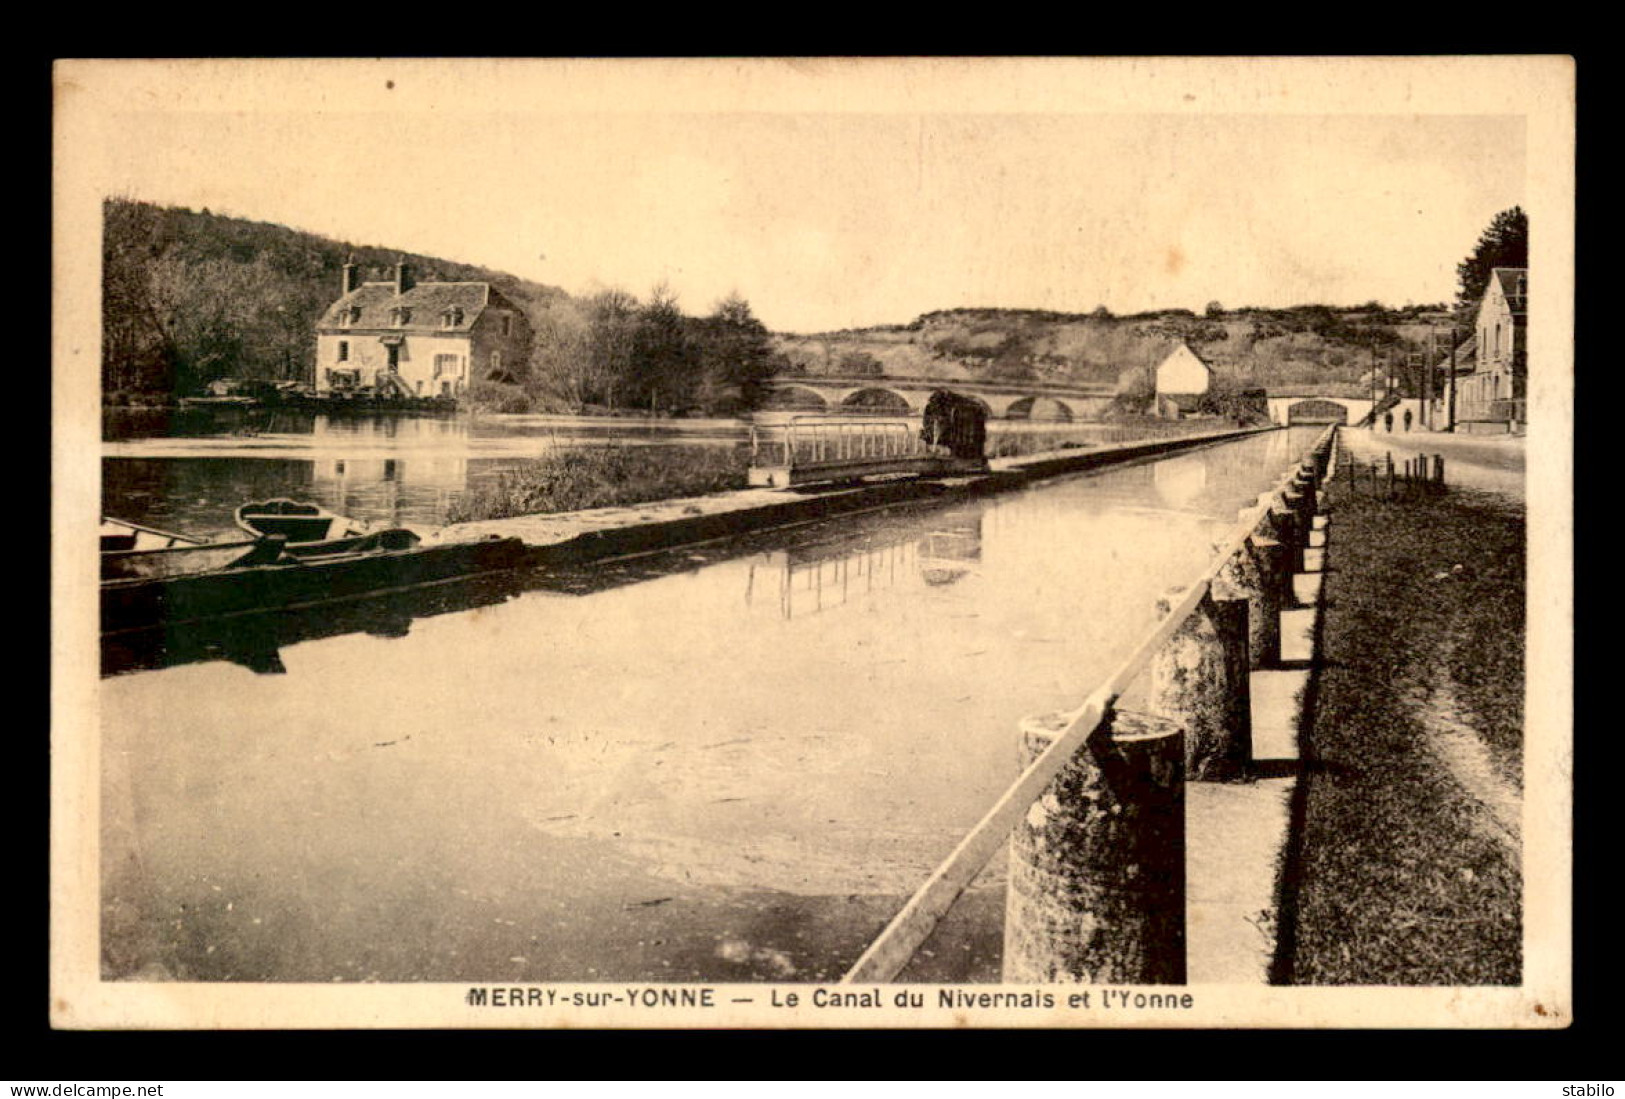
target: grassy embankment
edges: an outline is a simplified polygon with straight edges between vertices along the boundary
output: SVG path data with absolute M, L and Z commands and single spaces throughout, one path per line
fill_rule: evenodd
M 749 453 L 747 448 L 718 446 L 648 447 L 612 445 L 565 451 L 533 460 L 518 470 L 503 473 L 493 482 L 476 485 L 454 502 L 447 516 L 451 523 L 675 499 L 746 487 Z
M 1318 693 L 1304 747 L 1305 777 L 1299 788 L 1297 844 L 1288 862 L 1285 911 L 1297 916 L 1284 931 L 1280 978 L 1291 983 L 1429 985 L 1518 984 L 1521 972 L 1521 780 L 1523 741 L 1525 522 L 1522 504 L 1462 488 L 1391 500 L 1371 497 L 1369 482 L 1355 493 L 1336 481 Z

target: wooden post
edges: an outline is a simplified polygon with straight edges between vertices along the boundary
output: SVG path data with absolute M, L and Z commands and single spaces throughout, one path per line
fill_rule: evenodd
M 1302 548 L 1312 521 L 1313 512 L 1311 499 L 1295 485 L 1291 485 L 1282 492 L 1282 504 L 1293 515 L 1296 528 L 1296 539 L 1292 544 L 1294 553 L 1293 564 L 1295 571 L 1302 571 Z
M 1119 712 L 1109 715 L 1106 727 L 1069 761 L 1011 834 L 1003 957 L 1003 982 L 1022 985 L 1067 982 L 1126 984 L 1180 984 L 1186 981 L 1185 906 L 1185 838 L 1183 736 L 1179 724 L 1147 715 Z M 1026 719 L 1021 726 L 1021 764 L 1025 768 L 1047 748 L 1065 724 L 1065 714 Z
M 1248 604 L 1248 648 L 1250 668 L 1272 667 L 1280 661 L 1280 616 L 1284 583 L 1281 577 L 1284 548 L 1273 539 L 1255 533 L 1224 568 L 1215 582 L 1221 599 L 1245 599 Z
M 1300 527 L 1297 512 L 1283 499 L 1271 499 L 1265 521 L 1270 535 L 1284 547 L 1284 571 L 1290 584 L 1290 575 L 1302 570 L 1305 533 Z
M 1248 601 L 1215 597 L 1210 591 L 1151 660 L 1148 711 L 1179 723 L 1185 730 L 1185 766 L 1191 780 L 1220 780 L 1237 778 L 1248 770 L 1252 757 L 1250 689 L 1250 659 L 1248 651 Z M 1176 588 L 1158 601 L 1158 612 L 1166 615 L 1186 589 Z
M 1445 460 L 1443 455 L 1439 454 L 1434 456 L 1433 480 L 1442 488 L 1445 483 Z
M 1304 497 L 1303 514 L 1310 519 L 1318 512 L 1318 487 L 1313 473 L 1306 473 L 1301 471 L 1295 479 L 1295 488 Z

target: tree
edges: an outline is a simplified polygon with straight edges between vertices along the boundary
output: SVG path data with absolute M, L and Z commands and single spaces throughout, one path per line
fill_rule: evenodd
M 1224 308 L 1218 300 L 1208 301 L 1205 310 L 1205 315 L 1210 318 L 1221 317 L 1224 313 Z
M 637 299 L 624 289 L 610 288 L 595 295 L 588 303 L 588 328 L 585 369 L 587 380 L 582 389 L 590 399 L 599 400 L 614 409 L 618 395 L 623 400 L 631 387 L 638 311 Z
M 775 356 L 768 330 L 753 314 L 748 303 L 736 293 L 717 303 L 712 313 L 699 326 L 702 365 L 701 402 L 712 412 L 756 408 L 765 396 L 764 385 L 780 367 L 780 359 Z
M 698 355 L 675 295 L 668 285 L 661 283 L 655 287 L 649 300 L 638 313 L 633 345 L 632 376 L 632 396 L 640 406 L 680 408 L 691 403 L 698 380 Z
M 1457 268 L 1458 281 L 1457 308 L 1459 313 L 1470 316 L 1475 312 L 1488 286 L 1492 270 L 1497 267 L 1528 267 L 1528 225 L 1526 213 L 1516 206 L 1496 215 L 1489 226 L 1481 235 L 1473 251 Z
M 592 350 L 593 331 L 588 310 L 569 301 L 561 300 L 534 311 L 531 318 L 533 338 L 531 356 L 530 387 L 534 393 L 552 395 L 574 412 L 602 397 L 602 383 L 594 369 Z

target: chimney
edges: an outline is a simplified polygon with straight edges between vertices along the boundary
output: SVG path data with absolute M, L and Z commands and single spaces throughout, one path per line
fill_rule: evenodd
M 414 282 L 412 269 L 406 262 L 404 256 L 399 258 L 395 268 L 395 292 L 397 296 L 404 294 L 413 288 Z
M 361 281 L 358 267 L 350 256 L 342 266 L 343 276 L 343 294 L 348 294 L 360 287 Z

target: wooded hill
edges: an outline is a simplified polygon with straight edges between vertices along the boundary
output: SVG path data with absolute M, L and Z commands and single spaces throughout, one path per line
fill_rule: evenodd
M 488 281 L 528 309 L 542 308 L 565 292 L 488 269 L 389 248 L 346 243 L 276 225 L 113 198 L 104 204 L 103 277 L 103 377 L 105 392 L 190 393 L 217 377 L 294 381 L 308 376 L 315 349 L 314 324 L 340 292 L 342 265 L 352 256 L 367 279 L 385 279 L 402 255 L 417 269 L 419 281 L 454 280 Z
M 528 311 L 536 337 L 527 373 L 518 386 L 478 382 L 472 398 L 486 407 L 509 412 L 623 409 L 735 413 L 757 405 L 763 380 L 775 374 L 883 374 L 956 380 L 1046 381 L 1107 385 L 1127 394 L 1148 394 L 1149 370 L 1181 339 L 1214 365 L 1223 386 L 1358 396 L 1373 365 L 1393 362 L 1404 392 L 1415 392 L 1432 325 L 1446 326 L 1451 314 L 1445 305 L 1391 310 L 1373 302 L 1356 308 L 1225 309 L 1215 301 L 1202 316 L 1181 309 L 1131 315 L 967 308 L 928 313 L 907 324 L 807 335 L 770 335 L 741 298 L 731 297 L 700 318 L 684 314 L 670 289 L 657 286 L 645 301 L 617 288 L 584 299 L 498 271 L 386 247 L 341 242 L 282 226 L 113 198 L 104 204 L 103 383 L 109 400 L 165 398 L 197 392 L 212 379 L 307 380 L 312 376 L 316 321 L 339 294 L 342 264 L 351 256 L 368 279 L 385 279 L 403 255 L 423 280 L 487 280 Z M 1447 352 L 1447 329 L 1439 327 L 1436 352 Z
M 365 279 L 386 280 L 401 257 L 414 267 L 418 281 L 488 281 L 528 312 L 537 338 L 519 385 L 475 380 L 472 402 L 500 411 L 577 411 L 595 407 L 732 412 L 753 406 L 761 397 L 759 382 L 781 365 L 772 359 L 766 330 L 739 297 L 729 297 L 704 318 L 684 315 L 672 293 L 658 286 L 645 303 L 618 288 L 584 299 L 498 271 L 395 249 L 342 242 L 276 225 L 113 198 L 104 204 L 103 291 L 103 387 L 109 402 L 160 400 L 198 392 L 213 379 L 309 381 L 313 376 L 316 322 L 340 293 L 342 265 L 353 256 Z
M 874 327 L 811 335 L 780 335 L 774 341 L 795 374 L 876 374 L 970 380 L 1035 381 L 1110 386 L 1122 392 L 1144 388 L 1148 372 L 1182 339 L 1208 361 L 1222 380 L 1234 386 L 1353 397 L 1367 391 L 1373 362 L 1385 373 L 1390 361 L 1403 390 L 1415 387 L 1430 346 L 1430 326 L 1437 326 L 1432 345 L 1440 356 L 1448 352 L 1450 308 L 1442 304 L 1391 309 L 1374 302 L 1350 309 L 1311 305 L 1279 309 L 1251 308 L 1227 310 L 1215 303 L 1202 316 L 1178 309 L 1116 317 L 1102 308 L 1088 314 L 1013 309 L 967 308 L 926 313 L 907 325 Z

